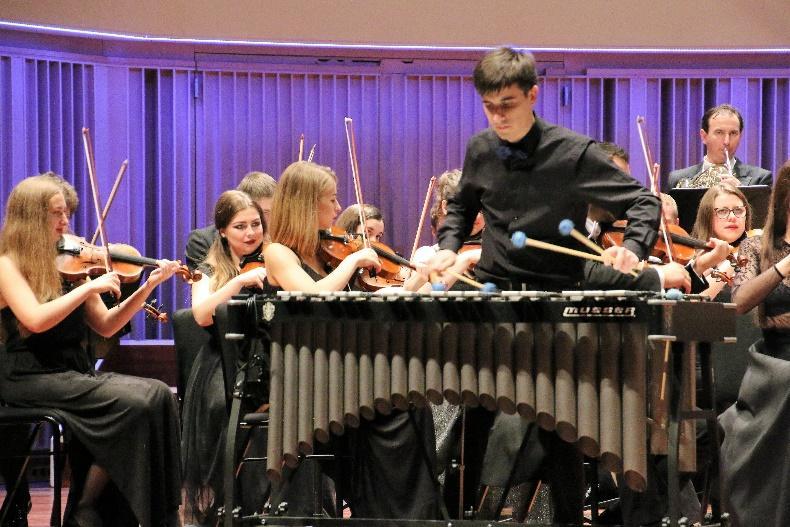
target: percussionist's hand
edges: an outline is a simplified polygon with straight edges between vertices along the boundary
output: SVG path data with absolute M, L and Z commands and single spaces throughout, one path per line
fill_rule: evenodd
M 638 258 L 633 252 L 626 248 L 621 246 L 614 246 L 605 250 L 602 255 L 604 259 L 604 264 L 609 265 L 618 270 L 624 273 L 629 273 L 636 267 L 639 262 Z
M 686 268 L 678 262 L 672 262 L 667 264 L 660 266 L 663 274 L 664 282 L 664 288 L 673 288 L 682 289 L 687 293 L 691 293 L 691 282 L 689 274 Z
M 457 254 L 449 250 L 445 249 L 437 252 L 426 264 L 429 275 L 434 273 L 441 274 L 447 269 L 455 264 Z

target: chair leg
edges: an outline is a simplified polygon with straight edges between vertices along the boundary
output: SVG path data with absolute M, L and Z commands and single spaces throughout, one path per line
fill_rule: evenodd
M 62 476 L 64 464 L 64 452 L 62 452 L 62 435 L 59 425 L 53 425 L 52 442 L 53 440 L 53 456 L 54 474 L 53 503 L 50 522 L 51 527 L 61 527 L 61 504 Z

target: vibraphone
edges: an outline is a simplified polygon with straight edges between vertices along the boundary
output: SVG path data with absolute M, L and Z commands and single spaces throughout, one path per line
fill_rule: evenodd
M 312 454 L 314 441 L 324 442 L 378 413 L 447 401 L 520 415 L 576 444 L 585 455 L 597 458 L 609 470 L 623 473 L 625 482 L 635 490 L 645 489 L 650 407 L 660 407 L 659 386 L 662 382 L 663 347 L 650 344 L 672 342 L 684 345 L 684 375 L 694 378 L 694 351 L 698 343 L 735 340 L 735 306 L 704 301 L 669 300 L 654 294 L 629 291 L 589 291 L 554 293 L 531 291 L 493 293 L 445 292 L 424 295 L 404 293 L 387 296 L 353 292 L 311 294 L 282 292 L 275 297 L 258 296 L 229 301 L 230 316 L 265 333 L 270 353 L 270 381 L 267 473 L 274 481 L 280 479 L 283 466 L 295 467 L 301 455 Z M 693 469 L 694 435 L 688 432 L 685 469 Z M 652 440 L 654 451 L 667 452 L 665 432 L 663 442 Z M 685 408 L 693 406 L 693 389 L 686 389 Z M 681 467 L 685 448 L 681 445 Z

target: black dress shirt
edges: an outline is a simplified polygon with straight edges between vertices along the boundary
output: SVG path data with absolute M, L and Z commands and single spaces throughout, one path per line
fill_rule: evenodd
M 457 251 L 470 231 L 477 213 L 482 210 L 486 224 L 482 237 L 482 255 L 475 272 L 481 280 L 494 282 L 501 287 L 513 287 L 523 283 L 542 288 L 577 287 L 582 278 L 584 261 L 578 258 L 528 247 L 517 249 L 509 242 L 513 231 L 523 231 L 528 237 L 576 249 L 587 250 L 572 238 L 563 236 L 558 231 L 559 222 L 567 218 L 583 230 L 589 203 L 611 212 L 615 217 L 628 219 L 623 245 L 642 259 L 656 240 L 661 201 L 631 177 L 618 169 L 591 139 L 537 118 L 528 134 L 518 144 L 500 140 L 490 128 L 477 134 L 469 140 L 457 193 L 448 200 L 448 214 L 439 232 L 439 248 Z

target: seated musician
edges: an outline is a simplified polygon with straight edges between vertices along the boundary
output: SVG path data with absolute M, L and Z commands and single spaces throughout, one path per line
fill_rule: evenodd
M 435 236 L 447 213 L 447 207 L 449 196 L 455 193 L 462 173 L 458 168 L 443 173 L 438 177 L 433 194 L 433 200 L 430 211 L 430 220 L 432 232 Z M 478 213 L 469 234 L 464 241 L 463 247 L 474 247 L 468 251 L 462 251 L 463 257 L 476 260 L 470 261 L 470 265 L 476 264 L 481 252 L 473 249 L 479 249 L 482 231 L 486 225 L 481 213 Z M 424 246 L 417 249 L 413 258 L 415 263 L 424 264 L 439 251 L 438 243 L 431 246 Z
M 244 256 L 260 251 L 266 229 L 263 213 L 257 202 L 244 192 L 233 190 L 223 193 L 216 202 L 214 213 L 214 226 L 218 235 L 214 240 L 203 263 L 199 267 L 206 277 L 192 285 L 192 312 L 197 323 L 211 331 L 211 340 L 197 354 L 188 379 L 182 410 L 182 464 L 184 469 L 185 517 L 192 523 L 203 525 L 215 525 L 217 508 L 223 504 L 223 483 L 222 474 L 225 432 L 228 418 L 218 332 L 212 322 L 216 307 L 244 289 L 261 289 L 266 272 L 262 266 L 245 272 L 240 272 L 240 262 Z
M 5 458 L 0 460 L 0 474 L 5 484 L 7 493 L 12 490 L 11 486 L 17 479 L 23 466 L 24 446 L 30 431 L 28 425 L 3 426 L 4 435 L 8 449 L 6 453 L 10 456 L 19 456 L 19 458 Z M 11 504 L 5 522 L 10 527 L 27 527 L 27 514 L 32 505 L 30 497 L 28 483 L 23 473 L 22 478 L 16 492 L 14 500 Z M 65 199 L 68 217 L 73 215 L 79 205 L 79 198 L 73 186 L 60 176 L 52 172 L 47 172 L 40 175 L 51 180 L 60 187 Z M 4 344 L 0 333 L 0 347 Z
M 691 236 L 698 239 L 705 240 L 711 238 L 716 238 L 725 241 L 736 250 L 733 255 L 736 262 L 738 254 L 737 249 L 746 236 L 747 232 L 751 229 L 752 213 L 751 207 L 746 197 L 741 190 L 726 183 L 722 183 L 709 188 L 701 199 Z M 727 284 L 734 276 L 735 272 L 731 260 L 725 259 L 705 271 L 709 287 L 701 293 L 719 301 L 726 302 L 730 301 L 730 293 Z M 717 271 L 711 275 L 712 270 Z
M 89 354 L 82 344 L 87 326 L 105 336 L 117 332 L 142 308 L 145 297 L 179 268 L 177 262 L 158 260 L 158 266 L 135 293 L 116 307 L 108 310 L 98 295 L 104 292 L 120 295 L 120 280 L 114 272 L 68 285 L 62 281 L 56 265 L 56 244 L 68 229 L 70 211 L 62 185 L 43 175 L 23 179 L 12 191 L 7 202 L 5 220 L 0 238 L 0 302 L 4 348 L 0 363 L 3 368 L 0 397 L 10 405 L 26 407 L 45 406 L 59 409 L 74 436 L 70 453 L 72 476 L 66 523 L 83 526 L 140 524 L 144 526 L 179 525 L 180 479 L 178 417 L 175 401 L 168 387 L 160 381 L 95 371 Z
M 236 189 L 246 193 L 258 204 L 263 212 L 265 222 L 267 223 L 271 210 L 271 203 L 277 183 L 271 176 L 263 172 L 248 172 L 239 183 Z M 217 235 L 216 225 L 212 224 L 207 227 L 196 229 L 190 233 L 186 247 L 185 255 L 186 265 L 192 270 L 197 269 L 199 264 L 205 259 L 208 251 Z
M 790 440 L 790 317 L 787 310 L 790 305 L 790 223 L 790 161 L 786 161 L 778 172 L 769 203 L 769 212 L 762 235 L 747 238 L 740 244 L 739 255 L 748 262 L 735 273 L 732 296 L 739 313 L 746 313 L 758 306 L 758 322 L 763 331 L 763 339 L 750 348 L 748 368 L 741 384 L 737 402 L 718 418 L 725 435 L 721 449 L 722 496 L 732 517 L 732 526 L 790 525 L 790 496 L 787 483 L 790 472 L 790 458 L 787 454 Z
M 728 104 L 722 104 L 707 110 L 702 117 L 699 135 L 705 147 L 706 153 L 702 163 L 670 172 L 668 182 L 669 188 L 682 187 L 708 187 L 720 182 L 727 183 L 733 186 L 746 185 L 771 185 L 772 177 L 770 172 L 759 167 L 743 164 L 735 155 L 741 139 L 744 126 L 743 119 L 738 109 Z
M 381 241 L 384 235 L 385 225 L 383 214 L 378 207 L 368 204 L 364 204 L 365 225 L 364 229 L 370 241 Z M 359 209 L 358 205 L 354 204 L 346 208 L 337 218 L 335 225 L 341 228 L 346 232 L 352 234 L 361 234 L 363 231 L 360 221 Z
M 377 415 L 373 421 L 362 420 L 359 430 L 347 429 L 343 437 L 333 437 L 333 443 L 347 445 L 340 453 L 350 456 L 352 466 L 342 472 L 352 478 L 338 482 L 338 486 L 348 502 L 355 517 L 373 518 L 436 519 L 438 514 L 438 498 L 435 490 L 432 470 L 425 461 L 422 449 L 433 451 L 433 428 L 428 410 L 415 410 L 408 412 L 394 411 L 388 416 Z M 327 267 L 321 255 L 319 230 L 329 228 L 340 210 L 337 200 L 336 177 L 330 169 L 308 162 L 297 162 L 286 168 L 279 180 L 273 203 L 270 230 L 272 242 L 264 251 L 268 274 L 264 286 L 266 293 L 280 290 L 314 292 L 343 290 L 351 286 L 359 268 L 380 267 L 379 258 L 372 249 L 364 248 L 350 254 L 333 269 Z

